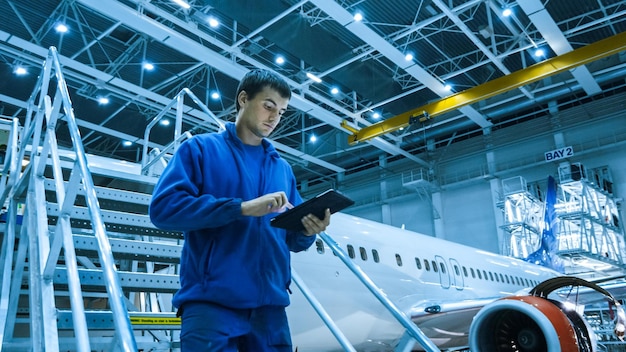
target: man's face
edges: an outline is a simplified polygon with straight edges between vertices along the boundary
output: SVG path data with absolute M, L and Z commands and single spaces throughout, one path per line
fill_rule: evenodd
M 260 139 L 268 137 L 278 124 L 288 105 L 289 99 L 283 97 L 275 90 L 265 86 L 252 100 L 244 90 L 238 96 L 240 107 L 239 117 L 244 128 Z

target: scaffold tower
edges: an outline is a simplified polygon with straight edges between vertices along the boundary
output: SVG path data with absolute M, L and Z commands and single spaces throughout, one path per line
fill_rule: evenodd
M 587 279 L 597 279 L 623 275 L 626 267 L 624 261 L 626 250 L 624 242 L 624 233 L 613 191 L 610 173 L 606 167 L 586 171 L 581 164 L 564 163 L 559 168 L 559 182 L 555 207 L 558 223 L 555 229 L 558 245 L 557 253 L 564 261 L 565 274 L 572 275 Z M 500 206 L 503 210 L 504 220 L 501 228 L 506 232 L 501 251 L 502 254 L 522 259 L 526 258 L 539 247 L 544 224 L 543 217 L 545 206 L 538 188 L 536 192 L 531 192 L 524 178 L 520 176 L 502 180 L 503 197 Z
M 522 177 L 518 176 L 503 180 L 502 184 L 504 200 L 501 205 L 504 212 L 504 223 L 501 228 L 505 231 L 506 235 L 502 245 L 501 253 L 510 256 L 517 258 L 525 258 L 539 247 L 541 240 L 541 223 L 543 219 L 544 204 L 537 196 L 528 191 L 526 180 Z
M 587 170 L 579 163 L 573 164 L 565 163 L 559 167 L 559 200 L 555 207 L 559 221 L 558 234 L 558 254 L 567 261 L 568 273 L 590 279 L 623 273 L 625 268 L 624 257 L 626 250 L 624 246 L 624 234 L 613 192 L 610 174 L 607 167 Z

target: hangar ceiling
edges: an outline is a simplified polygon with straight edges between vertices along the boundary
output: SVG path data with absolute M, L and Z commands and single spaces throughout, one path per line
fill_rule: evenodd
M 528 85 L 362 143 L 348 145 L 349 132 L 340 125 L 343 120 L 356 130 L 388 119 L 425 104 L 480 85 L 545 60 L 626 31 L 626 3 L 619 0 L 568 1 L 564 0 L 434 0 L 416 1 L 394 0 L 305 1 L 285 0 L 187 0 L 183 3 L 171 0 L 76 0 L 58 1 L 36 0 L 0 0 L 0 116 L 24 118 L 26 104 L 50 45 L 58 49 L 87 152 L 138 161 L 145 126 L 183 89 L 188 88 L 218 117 L 228 122 L 234 119 L 234 96 L 238 80 L 249 70 L 256 67 L 273 69 L 287 79 L 295 92 L 289 109 L 271 138 L 293 166 L 298 179 L 310 181 L 344 175 L 378 165 L 380 160 L 405 160 L 419 167 L 433 167 L 426 150 L 445 148 L 455 142 L 483 134 L 485 130 L 504 129 L 520 121 L 549 115 L 548 102 L 562 104 L 590 100 L 625 89 L 626 55 L 614 55 Z M 197 133 L 215 129 L 191 103 L 184 128 Z M 163 146 L 173 139 L 173 126 L 157 126 L 149 141 Z M 60 22 L 68 27 L 66 34 L 54 30 Z M 28 74 L 16 76 L 16 67 L 24 67 Z M 145 61 L 155 65 L 151 71 L 144 68 Z M 122 146 L 123 139 L 135 142 L 130 146 Z M 103 96 L 110 100 L 106 105 L 98 101 Z M 315 82 L 307 73 L 322 80 Z

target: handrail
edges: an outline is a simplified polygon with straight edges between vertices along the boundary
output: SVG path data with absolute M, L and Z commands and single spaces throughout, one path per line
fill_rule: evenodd
M 144 135 L 142 157 L 142 173 L 147 172 L 149 166 L 147 166 L 149 137 L 153 127 L 167 114 L 174 105 L 176 105 L 176 115 L 174 133 L 173 146 L 171 149 L 175 152 L 182 141 L 181 137 L 183 117 L 184 99 L 185 95 L 188 95 L 197 106 L 211 119 L 208 121 L 216 124 L 219 130 L 224 130 L 225 126 L 223 122 L 212 113 L 205 104 L 202 103 L 192 91 L 187 88 L 183 88 L 170 102 L 147 126 Z M 160 154 L 150 161 L 153 163 L 155 159 L 163 157 L 170 148 L 168 147 Z
M 71 211 L 79 191 L 82 187 L 94 234 L 98 247 L 98 252 L 116 333 L 116 341 L 122 351 L 138 351 L 111 249 L 91 174 L 57 51 L 55 47 L 50 47 L 36 86 L 28 102 L 28 110 L 16 164 L 24 159 L 25 151 L 30 148 L 30 165 L 10 192 L 12 201 L 19 194 L 28 193 L 25 220 L 28 235 L 20 237 L 20 252 L 26 240 L 29 247 L 29 282 L 31 300 L 30 313 L 32 349 L 37 350 L 58 350 L 58 332 L 55 325 L 48 322 L 55 317 L 53 278 L 60 253 L 63 248 L 67 275 L 77 351 L 90 351 L 89 339 L 70 221 Z M 71 138 L 74 155 L 74 163 L 67 186 L 64 182 L 56 138 L 57 121 L 64 117 Z M 54 233 L 49 233 L 44 182 L 44 172 L 50 158 L 55 186 L 56 198 L 61 208 Z M 11 306 L 19 293 L 20 285 L 15 285 L 16 279 L 22 279 L 14 276 L 9 299 L 9 312 L 16 307 Z M 50 81 L 56 77 L 56 83 L 53 100 L 48 96 Z M 9 214 L 16 215 L 12 205 Z M 16 267 L 22 268 L 24 263 L 17 263 Z M 14 219 L 10 219 L 6 225 L 14 223 Z
M 440 350 L 404 313 L 400 311 L 390 299 L 386 297 L 369 277 L 365 273 L 362 269 L 354 264 L 343 250 L 325 231 L 317 234 L 333 251 L 355 275 L 398 321 L 406 330 L 406 334 L 416 341 L 419 342 L 424 349 L 429 352 L 439 352 Z M 408 339 L 405 343 L 412 343 Z
M 346 337 L 341 331 L 311 291 L 294 269 L 292 268 L 291 272 L 292 280 L 300 290 L 309 303 L 317 313 L 335 337 L 344 350 L 344 351 L 357 352 Z
M 164 147 L 163 151 L 161 151 L 157 148 L 153 148 L 149 154 L 154 155 L 152 159 L 144 165 L 142 165 L 141 174 L 147 175 L 150 168 L 160 160 L 164 162 L 165 156 L 171 150 L 173 151 L 176 145 L 185 140 L 192 138 L 192 134 L 188 131 L 186 131 L 180 135 L 178 139 L 174 140 Z M 143 158 L 141 163 L 144 164 Z M 167 162 L 165 162 L 166 166 Z
M 50 47 L 48 59 L 52 59 L 59 88 L 63 102 L 65 117 L 71 137 L 74 150 L 76 154 L 75 167 L 79 172 L 94 232 L 98 245 L 98 252 L 110 301 L 111 308 L 118 337 L 124 351 L 136 351 L 137 347 L 132 328 L 125 303 L 124 296 L 116 269 L 111 247 L 106 232 L 105 226 L 100 209 L 92 176 L 89 170 L 85 152 L 70 100 L 69 94 L 61 68 L 56 48 Z M 57 164 L 59 164 L 57 155 Z
M 11 286 L 11 279 L 15 241 L 15 237 L 14 222 L 9 221 L 18 206 L 12 202 L 7 208 L 7 223 L 3 240 L 0 250 L 0 258 L 5 258 L 0 276 L 0 347 L 2 346 L 4 338 L 5 327 L 7 323 L 7 319 L 9 306 L 9 294 Z M 19 124 L 18 119 L 14 118 L 11 123 L 12 127 L 10 132 L 0 183 L 0 207 L 4 205 L 19 175 L 17 171 L 18 154 L 17 151 Z
M 11 122 L 11 130 L 9 136 L 8 143 L 3 166 L 1 172 L 2 174 L 0 182 L 0 207 L 4 205 L 6 201 L 10 191 L 15 183 L 19 175 L 17 163 L 18 161 L 18 143 L 19 121 L 17 118 L 13 118 Z

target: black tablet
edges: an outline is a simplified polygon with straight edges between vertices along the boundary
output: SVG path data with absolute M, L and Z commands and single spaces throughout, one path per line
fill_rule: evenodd
M 323 220 L 325 209 L 329 208 L 332 214 L 342 210 L 349 206 L 353 205 L 354 201 L 341 193 L 333 189 L 329 189 L 313 198 L 306 201 L 297 206 L 282 213 L 271 219 L 271 225 L 275 227 L 286 229 L 292 231 L 300 231 L 305 230 L 300 220 L 308 214 L 312 214 Z

